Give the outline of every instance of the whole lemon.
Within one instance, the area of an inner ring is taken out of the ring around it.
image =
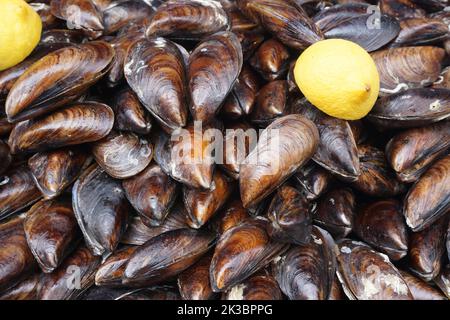
[[[42,23],[39,15],[23,0],[0,0],[0,71],[9,68],[23,61],[33,50],[37,45],[41,37]]]
[[[312,104],[325,113],[336,118],[351,120],[361,119],[369,113],[375,103],[378,96],[380,85],[379,75],[375,63],[369,54],[360,46],[350,41],[339,39],[328,39],[316,43],[307,48],[300,56],[296,62],[294,73],[295,80],[302,93]]]

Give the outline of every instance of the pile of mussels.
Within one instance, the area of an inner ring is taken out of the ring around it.
[[[24,62],[0,73],[0,299],[413,299],[450,299],[450,119],[450,49],[448,0],[319,1],[315,0],[53,0],[30,4],[42,18],[44,31],[39,45]],[[343,38],[357,43],[369,51],[379,69],[381,84],[380,96],[370,115],[359,121],[345,121],[323,114],[305,99],[293,81],[292,70],[296,59],[307,46],[326,38]],[[187,165],[173,161],[172,151],[181,145],[206,160],[212,157],[205,141],[174,141],[170,135],[181,128],[194,135],[194,121],[201,121],[203,129],[261,129],[258,144],[251,148],[249,143],[241,160],[233,148],[224,151],[232,159],[221,165],[209,160]],[[275,155],[262,146],[269,140],[268,129],[279,129],[279,153]],[[256,156],[262,161],[255,166],[250,160]]]

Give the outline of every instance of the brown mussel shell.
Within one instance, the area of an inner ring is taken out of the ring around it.
[[[1,165],[0,170],[0,174],[4,173],[8,168],[10,165],[12,161],[12,156],[10,152],[9,146],[7,144],[0,140],[0,161]]]
[[[262,87],[258,94],[255,106],[250,116],[250,121],[258,125],[263,127],[267,125],[271,122],[278,117],[282,116],[285,112],[287,101],[288,85],[287,81],[283,80],[276,80],[269,83]]]
[[[447,300],[447,298],[437,289],[421,279],[416,277],[405,271],[400,270],[400,274],[407,284],[415,300]]]
[[[266,275],[256,275],[247,279],[241,283],[233,287],[225,293],[222,298],[224,300],[244,300],[248,301],[255,300],[261,301],[264,300],[283,300],[283,296],[281,291],[276,281],[272,276]]]
[[[76,99],[89,87],[95,83],[108,71],[114,56],[114,50],[109,44],[103,41],[97,41],[84,44],[76,44],[51,52],[39,60],[26,70],[13,85],[6,100],[5,109],[9,122],[17,122],[50,112],[63,105]]]
[[[308,164],[301,168],[294,174],[294,178],[297,186],[305,195],[308,200],[314,200],[318,198],[326,191],[332,180],[331,174],[326,170],[310,161]]]
[[[46,273],[50,273],[54,271],[71,252],[75,249],[79,239],[80,233],[78,228],[77,221],[74,215],[70,199],[64,199],[48,201],[41,201],[34,205],[27,213],[24,223],[24,229],[28,244],[35,258],[42,270]]]
[[[290,55],[288,49],[281,43],[275,39],[269,39],[261,44],[255,53],[249,61],[250,65],[266,80],[271,81],[279,79],[285,75],[288,69]]]
[[[183,300],[209,300],[215,298],[215,293],[212,291],[210,283],[209,272],[212,256],[213,255],[209,254],[200,259],[200,260],[179,275],[177,282],[180,293]]]
[[[122,280],[125,267],[131,255],[135,252],[138,247],[136,246],[125,246],[117,250],[102,263],[98,269],[95,275],[95,285],[98,286],[118,287],[122,286]]]
[[[5,291],[0,293],[0,301],[5,300],[11,301],[12,300],[37,300],[37,295],[40,277],[40,273],[36,273],[23,280],[15,286]]]
[[[420,45],[428,44],[436,42],[445,39],[448,35],[449,30],[447,24],[441,21],[436,19],[424,18],[408,18],[400,21],[400,25],[401,29],[399,34],[391,46],[397,46]]]
[[[213,226],[219,235],[224,233],[228,230],[240,224],[249,219],[250,219],[250,215],[247,211],[243,206],[241,201],[238,197],[233,200],[229,201],[223,209],[220,214],[216,215],[216,216],[213,222]]]
[[[140,22],[146,18],[150,17],[153,12],[152,8],[147,5],[141,1],[127,1],[121,2],[103,11],[104,34],[111,34],[117,31],[126,26],[130,23],[136,22]]]
[[[114,114],[111,108],[106,105],[94,102],[87,102],[83,103],[77,103],[40,118],[24,121],[16,125],[10,135],[8,145],[9,143],[12,153],[26,153],[39,152],[51,149],[97,141],[107,136],[113,127],[114,119]]]
[[[87,245],[94,255],[98,255],[109,254],[115,250],[123,233],[125,232],[128,222],[128,215],[130,211],[130,206],[126,198],[120,182],[108,176],[101,168],[94,164],[85,171],[74,184],[72,195],[73,208],[80,228],[82,231]]]

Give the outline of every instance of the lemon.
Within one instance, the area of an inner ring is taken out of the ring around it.
[[[9,68],[23,61],[34,49],[40,40],[42,28],[42,23],[39,15],[23,0],[0,0],[0,71]]]
[[[325,113],[334,117],[347,120],[354,120],[361,119],[369,113],[375,103],[378,96],[380,84],[379,75],[375,63],[369,54],[360,46],[350,41],[339,39],[328,39],[316,43],[307,48],[300,56],[296,62],[294,70],[295,81],[304,95],[312,104]]]

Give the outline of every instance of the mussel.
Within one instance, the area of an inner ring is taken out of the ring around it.
[[[179,275],[177,282],[179,290],[183,300],[209,300],[215,297],[215,293],[212,291],[210,283],[209,272],[212,256],[211,254],[206,255],[193,265]]]
[[[401,275],[407,284],[415,300],[446,300],[446,297],[437,289],[421,279],[416,277],[405,271],[400,270]]]
[[[269,39],[261,44],[255,53],[251,58],[249,62],[256,71],[266,80],[270,81],[279,79],[283,77],[286,73],[288,68],[290,55],[288,49],[281,43],[275,39]]]
[[[231,288],[231,289],[224,293],[223,298],[225,300],[282,300],[283,296],[281,291],[274,277],[267,275],[262,274],[253,276],[247,279],[243,282]]]
[[[318,198],[326,191],[330,184],[332,180],[330,173],[326,170],[315,164],[311,161],[306,165],[301,168],[294,174],[294,178],[298,188],[302,190],[308,200],[314,200]]]

